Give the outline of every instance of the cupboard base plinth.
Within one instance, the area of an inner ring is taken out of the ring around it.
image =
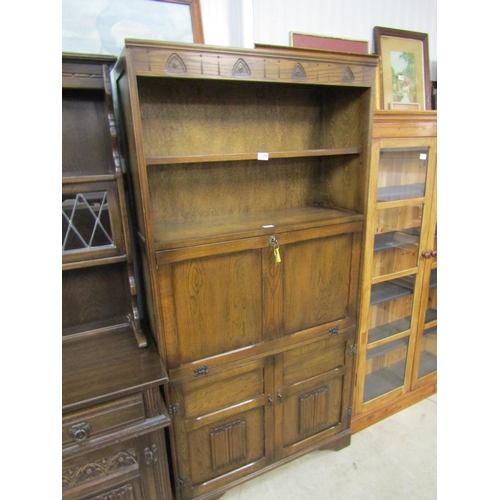
[[[351,430],[353,434],[362,430],[415,404],[437,393],[437,382],[434,382],[420,389],[411,392],[401,397],[395,402],[391,402],[368,413],[359,415],[353,418],[351,425]]]

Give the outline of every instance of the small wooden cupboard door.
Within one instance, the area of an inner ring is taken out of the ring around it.
[[[269,464],[273,457],[272,394],[272,357],[270,357],[207,375],[170,387],[170,400],[174,408],[173,425],[178,472],[177,486],[182,499],[188,499],[210,492]]]
[[[281,257],[281,265],[282,308],[276,312],[280,315],[281,335],[288,335],[293,333],[321,328],[343,320],[352,322],[356,321],[357,311],[357,300],[362,223],[353,223],[291,233],[287,233],[279,237]]]
[[[263,341],[262,318],[263,285],[262,280],[262,249],[244,245],[236,249],[230,245],[225,246],[223,251],[217,246],[207,249],[206,254],[190,259],[189,251],[181,250],[172,252],[173,262],[158,266],[163,322],[163,328],[165,332],[166,354],[169,369],[191,362],[244,347],[257,344]]]
[[[353,361],[353,332],[349,334],[336,335],[276,355],[276,432],[276,452],[279,459],[292,455],[305,448],[312,446],[347,429],[350,421],[350,407],[352,384],[351,370]]]

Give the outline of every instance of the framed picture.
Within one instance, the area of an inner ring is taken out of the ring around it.
[[[204,43],[200,4],[200,0],[113,0],[80,2],[76,0],[62,0],[62,52],[114,55],[118,58],[123,48],[125,38],[131,38],[189,43]]]
[[[380,99],[382,109],[411,109],[428,110],[432,109],[431,98],[431,90],[428,49],[428,34],[376,26],[374,30],[374,43],[375,53],[380,56],[381,72]]]
[[[290,32],[290,46],[298,48],[306,48],[333,51],[348,52],[364,54],[368,54],[368,41],[355,40],[322,36],[318,35],[306,34],[294,32]]]

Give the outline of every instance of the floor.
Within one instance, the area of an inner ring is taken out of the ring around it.
[[[353,435],[350,446],[338,452],[326,451],[317,451],[286,464],[223,494],[222,500],[328,500],[332,499],[351,500],[424,500],[437,498],[437,395],[435,395]]]

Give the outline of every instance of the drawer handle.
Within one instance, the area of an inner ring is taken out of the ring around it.
[[[77,442],[81,442],[85,440],[88,436],[90,431],[90,424],[83,422],[82,423],[76,424],[72,426],[69,430],[69,435]]]
[[[339,327],[337,326],[333,327],[331,327],[328,332],[329,336],[338,335],[339,333]]]
[[[209,372],[207,364],[193,369],[195,377],[197,377],[203,375],[207,375]]]

